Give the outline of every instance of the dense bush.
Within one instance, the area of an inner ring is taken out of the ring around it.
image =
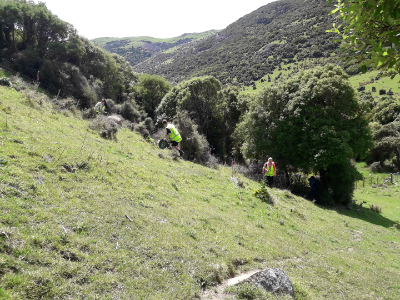
[[[116,105],[116,112],[122,116],[123,118],[132,122],[140,122],[142,115],[139,111],[137,106],[134,103],[130,102],[125,102],[119,105]]]
[[[149,117],[148,117],[144,120],[144,124],[149,132],[152,133],[156,132],[155,131],[155,126],[153,120]]]
[[[375,173],[383,171],[382,170],[382,166],[380,162],[372,162],[374,163],[370,164],[369,168],[371,172]]]
[[[136,101],[147,114],[153,119],[155,115],[155,111],[159,105],[162,99],[172,88],[168,81],[161,77],[156,75],[143,74],[139,76],[138,81],[136,85],[132,87],[132,92],[134,96]]]
[[[386,96],[387,97],[382,97],[381,99],[372,110],[373,116],[373,121],[378,122],[383,125],[390,123],[398,119],[400,120],[400,99]]]
[[[178,130],[182,137],[182,141],[180,143],[180,148],[185,152],[185,156],[200,163],[207,164],[211,158],[209,145],[205,137],[198,133],[196,124],[191,120],[187,112],[183,111],[178,113],[177,118],[177,126]]]
[[[117,138],[118,126],[115,122],[108,120],[107,117],[103,116],[98,116],[96,119],[92,120],[88,127],[99,132],[100,136],[106,139],[113,139],[115,140]]]

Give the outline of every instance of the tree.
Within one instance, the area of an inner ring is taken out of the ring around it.
[[[374,128],[373,137],[375,146],[373,150],[372,148],[371,154],[375,161],[380,161],[382,162],[386,159],[393,158],[395,159],[396,167],[400,170],[400,121],[395,121],[384,125],[381,125],[374,123],[372,127]]]
[[[378,122],[383,125],[388,124],[396,120],[400,120],[400,99],[395,98],[391,97],[382,97],[381,99],[372,110],[373,116],[373,121]]]
[[[319,172],[321,176],[322,188],[328,203],[330,195],[336,203],[350,203],[355,180],[360,176],[351,164],[349,159],[365,155],[372,145],[372,139],[367,120],[363,116],[363,109],[358,103],[355,93],[348,80],[348,76],[340,67],[328,65],[303,72],[282,84],[266,89],[257,97],[249,103],[249,110],[238,127],[235,133],[239,143],[243,143],[242,150],[246,156],[264,160],[271,156],[282,165],[289,165],[306,172],[310,171]]]
[[[167,80],[160,76],[156,75],[143,74],[139,76],[138,83],[134,86],[132,88],[136,101],[152,119],[155,117],[155,111],[159,105],[162,99],[172,88],[170,84]]]
[[[226,159],[232,152],[232,135],[241,114],[245,107],[245,101],[239,98],[239,89],[236,87],[227,87],[222,89],[221,84],[214,76],[206,76],[204,77],[197,77],[180,83],[165,95],[156,111],[157,119],[159,123],[164,118],[170,120],[174,119],[179,113],[186,112],[189,118],[196,126],[198,133],[206,137],[214,153],[220,158]]]
[[[329,30],[329,32],[335,32],[341,35],[342,47],[347,53],[351,60],[355,60],[362,64],[362,71],[365,72],[368,66],[372,64],[376,67],[383,68],[392,68],[398,72],[400,71],[400,41],[399,37],[400,27],[400,0],[338,0],[337,8],[330,13],[339,13],[339,18],[344,21],[344,26],[334,26],[333,30]],[[328,0],[329,5],[333,0]]]

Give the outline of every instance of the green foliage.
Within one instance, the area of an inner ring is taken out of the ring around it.
[[[200,134],[205,136],[210,144],[216,149],[216,153],[223,154],[224,136],[224,129],[223,129],[224,115],[225,111],[228,117],[225,119],[229,122],[235,121],[235,113],[234,109],[237,93],[226,91],[221,93],[221,83],[215,78],[211,76],[203,77],[194,78],[190,80],[182,82],[171,90],[162,100],[156,112],[159,124],[162,119],[172,120],[181,112],[187,112],[189,117],[197,126],[197,130]],[[231,132],[233,124],[231,123],[230,128]],[[231,106],[230,110],[227,106]]]
[[[267,186],[263,180],[260,185],[257,189],[254,190],[254,196],[267,203],[273,204],[271,200],[271,196],[268,190]]]
[[[387,124],[382,125],[375,123],[371,124],[373,131],[374,148],[371,150],[371,154],[373,161],[378,161],[382,162],[394,156],[395,158],[396,167],[400,170],[400,147],[399,149],[400,141],[400,121],[395,121]]]
[[[133,71],[131,66],[121,57],[115,54],[109,54],[86,39],[78,36],[75,29],[69,24],[61,20],[47,9],[46,4],[41,2],[37,4],[32,1],[15,0],[17,1],[0,1],[0,49],[3,53],[2,59],[9,67],[34,81],[39,73],[40,85],[56,95],[59,91],[62,96],[72,96],[78,99],[81,108],[88,108],[94,105],[99,98],[105,98],[114,99],[118,104],[128,100],[132,100],[129,94],[130,86],[136,82],[138,77]]]
[[[388,68],[400,72],[400,62],[399,58],[400,41],[398,37],[400,30],[400,2],[397,0],[379,0],[375,1],[367,0],[340,0],[331,14],[338,12],[340,18],[344,23],[343,27],[334,25],[334,29],[329,32],[335,32],[341,36],[342,47],[346,52],[350,60],[355,60],[361,63],[361,68],[364,73],[369,65],[380,68]],[[329,4],[333,0],[328,0]]]
[[[373,116],[373,121],[377,122],[383,125],[385,125],[394,121],[400,121],[400,98],[386,97],[382,97],[381,99],[372,110]]]
[[[184,137],[180,143],[180,147],[186,154],[190,159],[194,159],[198,162],[206,165],[210,159],[210,149],[209,144],[205,136],[200,134],[197,129],[197,125],[192,121],[186,111],[178,112],[177,119],[177,126],[180,134]]]
[[[159,105],[162,99],[172,88],[168,81],[157,75],[153,75],[143,74],[139,76],[138,81],[136,85],[132,87],[133,93],[136,101],[144,110],[149,116],[149,117],[154,118],[155,111]]]
[[[311,170],[320,172],[323,190],[329,187],[339,188],[339,185],[333,184],[333,177],[328,181],[325,177],[325,171],[337,172],[337,168],[348,169],[349,159],[355,157],[365,155],[371,146],[371,134],[363,114],[363,109],[358,103],[353,89],[348,81],[347,76],[341,68],[331,65],[302,72],[282,84],[267,88],[249,103],[249,110],[237,128],[235,134],[238,144],[242,144],[241,150],[248,157],[264,160],[271,156],[282,165],[289,165],[306,171]],[[340,192],[334,190],[335,200],[342,202],[343,197],[339,196]]]
[[[361,180],[362,178],[361,174],[357,170],[353,162],[349,161],[340,164],[338,163],[333,163],[327,168],[327,172],[325,174],[321,170],[321,180],[323,180],[322,175],[326,175],[327,184],[329,188],[322,191],[324,197],[321,197],[321,203],[326,205],[341,204],[345,205],[351,203],[355,188],[355,182]]]
[[[119,105],[116,105],[116,112],[122,116],[123,118],[132,122],[139,122],[141,119],[142,115],[139,111],[137,106],[135,102],[127,101]]]

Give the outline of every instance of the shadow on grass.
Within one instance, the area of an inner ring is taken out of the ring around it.
[[[387,228],[391,227],[395,229],[400,230],[400,224],[398,224],[398,222],[391,220],[385,217],[378,213],[374,212],[369,208],[366,207],[356,208],[353,207],[352,210],[348,210],[344,208],[341,208],[337,209],[337,212],[343,215],[350,217],[359,219],[373,224]],[[397,224],[396,228],[393,224]]]

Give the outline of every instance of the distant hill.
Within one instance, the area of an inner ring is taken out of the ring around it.
[[[91,41],[110,52],[118,54],[122,56],[133,66],[151,57],[155,54],[164,51],[168,52],[181,46],[194,41],[198,41],[216,34],[220,30],[212,30],[202,33],[186,33],[178,37],[162,39],[144,36],[138,37],[130,37],[120,38],[108,37],[97,38]]]
[[[283,63],[297,62],[312,58],[331,57],[339,45],[334,40],[335,36],[326,32],[335,21],[333,16],[328,16],[332,8],[328,6],[326,0],[282,0],[268,4],[241,18],[223,30],[206,38],[183,45],[177,49],[159,52],[133,67],[135,71],[139,72],[162,75],[172,82],[176,82],[196,76],[207,75],[212,75],[218,78],[223,84],[249,85],[253,82],[272,72]]]

